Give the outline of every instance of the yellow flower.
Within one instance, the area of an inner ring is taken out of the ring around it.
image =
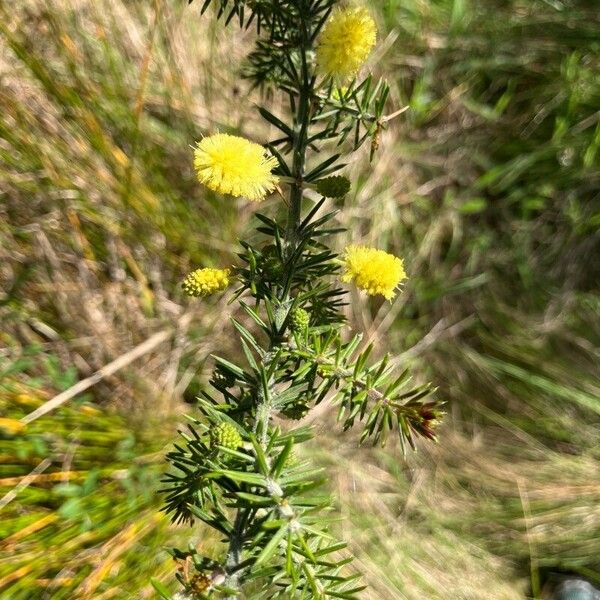
[[[274,189],[278,179],[271,171],[278,165],[277,158],[269,156],[262,146],[240,137],[219,133],[202,139],[197,145],[194,154],[194,165],[197,171],[199,181],[213,191],[238,197],[244,197],[254,201],[260,201],[270,192]]]
[[[353,245],[346,248],[344,256],[345,271],[341,278],[345,283],[353,280],[356,286],[371,295],[382,295],[390,301],[395,295],[395,290],[406,277],[402,259],[378,249]]]
[[[316,53],[317,64],[321,72],[332,75],[339,79],[347,79],[354,76],[365,61],[376,42],[376,26],[374,21],[367,10],[363,8],[352,8],[336,11],[325,25],[320,35]]]
[[[229,277],[230,273],[229,269],[200,268],[187,275],[182,284],[183,291],[186,295],[196,297],[203,297],[225,289],[229,285],[230,281]]]

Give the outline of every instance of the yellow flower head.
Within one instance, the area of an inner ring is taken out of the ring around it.
[[[244,197],[254,201],[260,201],[275,188],[278,178],[270,172],[278,165],[277,159],[268,155],[263,147],[244,138],[220,133],[202,139],[197,145],[194,154],[194,165],[197,171],[199,181],[213,191],[238,197]]]
[[[395,290],[402,281],[407,278],[402,259],[378,249],[353,245],[346,248],[344,256],[345,270],[341,278],[344,282],[354,281],[357,287],[365,291],[370,295],[382,295],[390,301],[395,295]]]
[[[183,291],[186,295],[194,297],[203,297],[225,289],[229,285],[230,281],[229,277],[230,273],[229,269],[202,268],[194,271],[187,275],[182,284]]]
[[[374,21],[367,10],[363,8],[352,8],[336,11],[325,25],[320,35],[316,53],[317,64],[321,72],[332,75],[339,79],[347,79],[354,76],[365,61],[376,42],[376,26]]]

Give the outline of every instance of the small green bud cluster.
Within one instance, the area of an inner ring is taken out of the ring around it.
[[[269,244],[262,249],[264,260],[262,265],[266,275],[270,278],[276,279],[281,277],[283,273],[283,266],[277,252],[277,247],[273,244]]]
[[[292,311],[291,318],[291,328],[293,332],[298,333],[302,333],[308,328],[310,321],[310,315],[305,309],[301,308],[297,308]]]
[[[213,448],[220,446],[233,450],[236,450],[242,443],[242,438],[235,426],[229,423],[220,423],[220,424],[212,428],[210,433],[211,435],[211,445]]]
[[[346,177],[338,175],[334,175],[322,179],[316,182],[316,191],[321,195],[328,198],[340,198],[346,195],[350,190],[350,182]]]
[[[293,450],[292,450],[287,457],[285,462],[284,465],[286,468],[290,468],[295,466],[299,464],[299,459],[295,451]]]

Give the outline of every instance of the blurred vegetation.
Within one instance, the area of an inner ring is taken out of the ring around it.
[[[0,418],[0,587],[3,598],[99,598],[122,597],[124,588],[134,597],[152,597],[149,574],[161,575],[173,571],[172,560],[156,550],[168,537],[168,519],[158,512],[155,498],[165,436],[137,428],[136,432],[125,419],[112,410],[93,406],[86,396],[25,426],[19,420],[57,392],[74,384],[75,371],[59,371],[56,359],[31,346],[23,357],[5,367],[0,384],[0,411],[11,416]]]
[[[576,572],[600,581],[599,378],[600,110],[600,17],[595,0],[377,1],[382,36],[372,67],[392,74],[392,108],[411,107],[385,131],[372,169],[365,168],[365,155],[351,167],[360,177],[342,217],[353,241],[375,242],[406,257],[411,282],[394,306],[367,303],[357,296],[348,313],[382,349],[389,345],[439,385],[449,413],[439,446],[403,460],[395,448],[357,456],[352,445],[342,446],[325,413],[316,454],[328,466],[353,547],[375,598],[540,598],[547,579],[560,572]],[[184,2],[165,0],[142,4],[112,0],[8,3],[0,0],[0,363],[3,419],[18,419],[29,411],[22,398],[41,402],[166,328],[174,332],[167,342],[90,390],[101,412],[92,416],[79,399],[20,430],[2,434],[2,497],[45,457],[63,457],[76,445],[70,469],[58,460],[2,509],[0,592],[4,598],[64,597],[78,589],[93,597],[145,597],[149,577],[172,578],[162,547],[173,534],[156,517],[157,498],[151,492],[157,466],[141,459],[173,437],[174,427],[162,427],[160,437],[144,433],[150,415],[170,415],[180,410],[173,398],[190,399],[203,380],[204,342],[228,346],[225,306],[184,305],[175,284],[190,267],[232,260],[238,232],[248,230],[251,208],[203,195],[193,176],[189,146],[206,130],[251,131],[253,94],[237,76],[245,35],[226,35]],[[191,313],[191,326],[180,326],[181,315]]]

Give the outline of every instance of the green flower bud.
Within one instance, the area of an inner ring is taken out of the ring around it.
[[[269,244],[262,249],[263,258],[261,264],[262,269],[266,277],[270,279],[277,279],[281,277],[283,273],[283,266],[280,259],[277,248],[274,244]]]
[[[211,446],[214,448],[218,446],[222,446],[235,451],[242,443],[242,438],[235,426],[229,423],[222,423],[217,426],[212,428],[210,433],[211,435]]]
[[[349,180],[346,177],[338,175],[327,177],[316,182],[316,191],[324,197],[333,198],[340,198],[346,195],[350,190],[351,185]]]
[[[308,327],[310,322],[310,315],[305,309],[301,308],[297,308],[292,311],[290,322],[291,328],[295,333],[301,333],[305,331]]]

